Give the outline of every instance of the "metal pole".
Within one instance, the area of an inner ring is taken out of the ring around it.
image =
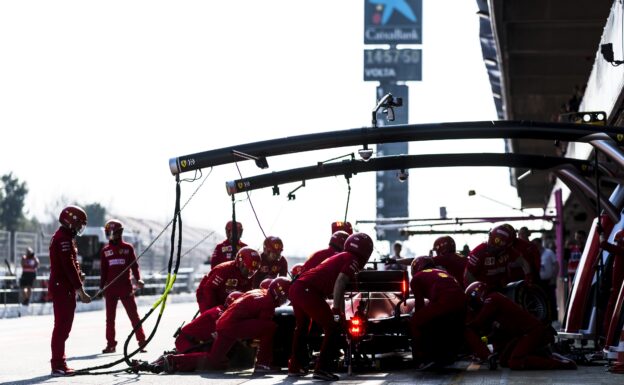
[[[555,225],[556,239],[556,254],[560,269],[559,275],[563,285],[563,303],[567,304],[568,300],[569,286],[567,272],[567,267],[564,263],[564,229],[563,210],[562,191],[559,187],[554,193],[555,197],[556,219]]]
[[[501,138],[554,140],[578,142],[587,142],[596,138],[588,138],[588,135],[596,133],[596,126],[570,123],[523,121],[483,121],[479,122],[463,122],[385,126],[377,129],[367,127],[295,136],[244,144],[171,158],[168,162],[172,175],[209,167],[241,161],[232,151],[242,152],[258,158],[332,148],[370,144],[436,140]],[[617,144],[622,144],[624,137],[622,127],[603,126],[599,129]]]
[[[367,161],[355,160],[319,164],[311,166],[264,174],[226,182],[226,189],[229,195],[237,193],[299,181],[317,179],[326,177],[375,171],[435,167],[519,167],[544,170],[545,169],[567,167],[565,171],[572,170],[576,176],[594,169],[588,161],[570,158],[552,157],[538,155],[503,153],[455,153],[453,154],[398,155],[374,158]]]

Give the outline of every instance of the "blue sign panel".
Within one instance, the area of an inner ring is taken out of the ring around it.
[[[422,80],[422,62],[421,58],[422,54],[420,49],[372,49],[364,51],[364,81],[371,81],[391,82],[398,81],[417,81]]]
[[[422,0],[365,0],[365,21],[364,44],[422,44]]]

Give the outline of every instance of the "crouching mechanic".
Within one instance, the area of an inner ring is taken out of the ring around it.
[[[136,281],[138,288],[143,288],[144,284],[141,278],[133,246],[122,239],[124,227],[121,222],[113,219],[105,223],[105,233],[110,243],[103,247],[100,253],[100,289],[105,288],[104,295],[106,307],[106,335],[107,345],[101,353],[112,353],[116,352],[115,327],[116,310],[119,299],[125,309],[134,329],[140,322],[130,276],[130,270]],[[146,338],[143,328],[139,327],[135,333],[141,352],[146,352],[143,348]]]
[[[576,369],[575,362],[550,352],[549,345],[554,342],[555,331],[549,326],[542,323],[535,317],[503,295],[497,292],[489,292],[487,285],[478,281],[473,283],[466,288],[466,294],[468,298],[468,305],[475,314],[467,323],[466,339],[475,354],[484,361],[490,352],[485,344],[478,336],[483,335],[490,335],[496,353],[498,353],[501,365],[517,370],[524,369],[544,370],[549,369]]]
[[[447,271],[435,268],[434,258],[427,256],[419,256],[412,261],[412,276],[410,287],[414,296],[415,310],[410,319],[410,326],[412,338],[412,352],[414,363],[418,369],[424,369],[434,364],[448,364],[454,362],[463,341],[463,333],[466,310],[466,303],[464,291],[454,277]],[[429,303],[424,303],[426,298]]]
[[[227,369],[228,361],[227,354],[237,341],[257,339],[260,341],[255,365],[254,373],[262,374],[271,372],[272,348],[274,332],[277,326],[273,320],[275,308],[287,301],[290,282],[286,277],[278,277],[273,280],[268,290],[255,289],[245,293],[228,307],[216,322],[216,337],[209,352],[199,352],[186,354],[166,355],[153,364],[151,371],[156,372],[165,371],[169,373],[179,371],[186,372],[209,369]]]
[[[176,353],[189,353],[193,351],[208,351],[214,340],[213,334],[216,329],[216,322],[225,310],[237,299],[243,295],[243,293],[235,290],[228,295],[223,305],[219,305],[207,310],[188,324],[180,328],[176,335],[175,345]]]
[[[436,239],[433,246],[433,251],[435,251],[433,258],[435,265],[441,267],[454,277],[463,289],[463,275],[465,270],[467,259],[456,252],[456,245],[454,239],[449,236],[443,236]]]
[[[253,288],[259,288],[260,284],[264,279],[269,278],[273,279],[279,276],[287,277],[288,271],[288,263],[286,258],[282,256],[283,246],[283,242],[279,237],[273,236],[267,236],[263,243],[263,251],[261,255],[261,262],[258,271],[253,278]]]
[[[339,376],[331,373],[332,362],[337,356],[337,341],[344,318],[344,294],[346,286],[366,264],[373,250],[373,241],[366,233],[355,233],[347,238],[344,245],[344,252],[334,255],[316,267],[302,273],[291,286],[289,297],[295,314],[296,321],[291,355],[288,366],[288,376],[302,376],[307,375],[307,359],[308,355],[305,343],[311,319],[322,327],[324,334],[319,357],[316,364],[313,377],[317,379],[334,381],[339,380]],[[332,294],[334,299],[333,308],[329,306],[325,299]]]
[[[222,263],[217,266],[204,276],[196,291],[196,297],[199,307],[200,314],[215,306],[224,304],[226,298],[228,294],[234,291],[238,291],[245,292],[251,289],[252,282],[252,278],[259,268],[261,260],[259,253],[251,247],[244,247],[238,251],[235,260]]]

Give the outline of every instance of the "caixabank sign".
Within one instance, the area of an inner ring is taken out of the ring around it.
[[[364,44],[422,44],[422,0],[365,0],[365,21]]]

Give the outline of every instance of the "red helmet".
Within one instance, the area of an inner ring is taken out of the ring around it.
[[[250,247],[242,247],[238,252],[235,260],[237,265],[241,271],[242,274],[248,278],[250,278],[257,272],[260,267],[261,262],[261,258],[258,252],[254,249]]]
[[[274,236],[269,236],[265,238],[263,245],[264,250],[266,253],[271,252],[281,254],[281,253],[283,249],[283,244],[282,240],[278,237]]]
[[[228,221],[225,228],[226,232],[228,232],[232,231],[233,227],[233,221]],[[242,232],[243,228],[241,223],[237,221],[236,223],[238,232]]]
[[[107,221],[104,227],[106,236],[107,236],[110,240],[112,236],[116,237],[117,235],[121,236],[122,233],[124,228],[122,223],[118,220],[113,219],[108,221]]]
[[[239,291],[232,291],[234,292],[230,292],[226,298],[224,303],[224,307],[227,308],[237,299],[243,295],[243,293]]]
[[[465,290],[465,293],[468,299],[468,302],[471,307],[479,307],[484,303],[486,294],[488,293],[488,288],[487,284],[479,281],[475,281],[468,286]]]
[[[273,279],[271,283],[268,288],[268,292],[272,295],[274,300],[276,304],[281,305],[288,299],[288,295],[291,282],[290,280],[284,277],[278,277]]]
[[[411,264],[412,276],[418,272],[429,268],[433,268],[435,267],[435,263],[432,257],[428,256],[420,256],[413,259]]]
[[[266,259],[270,262],[278,260],[282,257],[281,255],[283,248],[283,244],[282,240],[278,237],[273,236],[269,236],[264,239],[263,245],[263,254]]]
[[[367,234],[363,233],[356,233],[349,236],[346,240],[344,246],[344,250],[352,253],[366,260],[367,262],[373,250],[373,241]]]
[[[344,244],[349,235],[349,233],[345,232],[347,231],[339,230],[333,233],[328,244],[341,252],[344,248]]]
[[[290,274],[291,274],[291,277],[295,277],[301,274],[303,271],[304,264],[303,263],[299,263],[292,266]]]
[[[455,242],[452,237],[448,236],[444,236],[436,239],[433,246],[433,250],[435,250],[437,255],[442,255],[451,254],[456,252],[456,246]]]
[[[617,243],[622,243],[624,240],[624,229],[622,229],[615,233],[614,237],[614,241]]]
[[[502,224],[504,225],[497,226],[490,230],[488,240],[488,245],[493,248],[500,249],[505,249],[510,246],[515,239],[516,235],[515,231],[512,226],[507,224]]]
[[[336,221],[331,224],[332,232],[333,233],[340,230],[347,232],[349,235],[353,234],[353,229],[351,223],[349,222]]]
[[[512,238],[515,240],[517,236],[517,232],[513,226],[507,223],[505,223],[501,225],[500,226],[507,229],[512,234]]]
[[[269,286],[273,280],[272,278],[266,278],[260,283],[259,288],[261,289],[265,289],[266,291],[269,287]]]
[[[85,211],[81,208],[77,206],[66,206],[61,212],[59,216],[59,222],[64,226],[68,228],[78,235],[82,234],[87,223],[87,215]]]

